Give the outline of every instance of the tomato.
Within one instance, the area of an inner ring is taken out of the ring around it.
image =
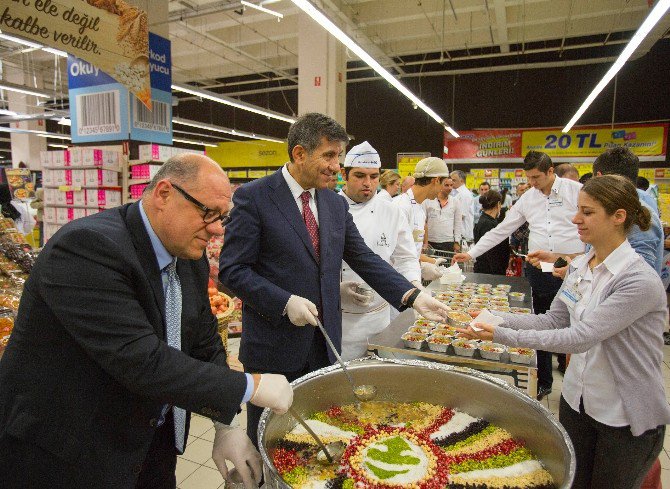
[[[218,295],[218,291],[216,288],[212,287],[208,288],[208,294],[211,298],[211,296],[216,296]]]

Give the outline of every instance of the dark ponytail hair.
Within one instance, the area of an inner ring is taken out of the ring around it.
[[[642,231],[648,230],[651,225],[651,214],[648,208],[641,203],[635,187],[631,181],[627,178],[619,175],[603,175],[591,178],[584,185],[581,190],[600,203],[603,207],[608,215],[613,215],[618,209],[622,209],[626,211],[626,219],[624,223],[624,229],[627,233],[631,227],[636,223]]]
[[[482,209],[486,211],[494,208],[497,204],[502,202],[502,196],[498,191],[494,190],[489,190],[486,194],[479,196],[479,202],[482,206]]]

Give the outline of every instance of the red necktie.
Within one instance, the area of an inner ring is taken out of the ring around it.
[[[309,202],[311,195],[309,191],[304,191],[301,195],[303,210],[303,217],[309,234],[314,248],[316,257],[318,262],[320,256],[319,234],[317,221],[309,206]]]

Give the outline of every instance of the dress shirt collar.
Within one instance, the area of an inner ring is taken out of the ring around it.
[[[412,188],[410,188],[404,193],[406,193],[409,199],[411,204],[417,204],[417,202],[413,193],[413,192]]]
[[[315,188],[304,189],[295,179],[288,170],[288,163],[282,167],[282,174],[288,185],[291,192],[293,196],[296,201],[300,199],[301,194],[306,190],[310,192],[312,199],[315,199]]]
[[[146,230],[150,238],[151,243],[157,259],[159,270],[163,271],[174,259],[174,258],[163,245],[153,229],[143,208],[143,204],[140,200],[139,205],[141,217]]]
[[[369,200],[368,201],[359,203],[354,201],[341,189],[340,189],[338,193],[345,199],[350,207],[356,206],[357,207],[361,208],[371,202],[376,198],[377,198],[377,194],[373,195],[373,197]]]
[[[626,269],[630,265],[631,259],[637,256],[627,239],[610,253],[606,259],[600,264],[596,268],[603,266],[614,276],[618,275],[622,271]],[[587,264],[595,254],[594,248],[592,248],[586,253],[578,257],[573,260],[573,267],[577,270],[589,265]]]

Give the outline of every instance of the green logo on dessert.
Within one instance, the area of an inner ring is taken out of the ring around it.
[[[368,447],[364,455],[364,463],[368,470],[377,478],[381,480],[396,479],[400,478],[408,482],[422,479],[425,474],[427,460],[422,448],[399,435],[377,441]]]

